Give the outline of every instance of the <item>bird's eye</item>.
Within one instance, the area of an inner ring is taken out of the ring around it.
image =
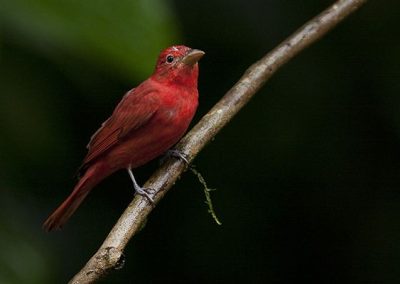
[[[172,55],[168,55],[166,58],[166,62],[168,63],[172,63],[174,61],[174,57]]]

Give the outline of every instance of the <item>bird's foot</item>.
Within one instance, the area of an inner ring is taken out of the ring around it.
[[[181,160],[187,164],[185,165],[189,165],[188,156],[188,155],[179,150],[175,149],[171,149],[167,151],[165,155],[161,160],[161,163],[165,162],[166,159],[170,157],[173,157]]]
[[[136,188],[135,186],[135,190],[136,194],[138,194],[147,198],[150,203],[153,204],[154,202],[154,200],[152,196],[151,195],[155,193],[155,190],[151,188],[138,187]]]
[[[131,179],[136,193],[142,196],[146,197],[149,202],[149,203],[154,204],[154,200],[152,194],[153,196],[156,192],[157,191],[151,188],[147,188],[139,186],[134,177],[134,176],[130,167],[129,166],[127,170]]]

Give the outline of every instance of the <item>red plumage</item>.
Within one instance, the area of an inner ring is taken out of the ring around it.
[[[157,62],[155,70],[151,77],[127,93],[115,109],[111,117],[104,122],[101,127],[92,137],[87,147],[88,152],[80,169],[82,177],[78,182],[70,195],[54,212],[45,222],[43,226],[47,231],[59,228],[67,221],[90,191],[94,187],[102,180],[116,171],[125,168],[137,168],[164,153],[178,141],[186,131],[195,113],[198,103],[198,92],[197,88],[198,68],[197,61],[203,56],[204,52],[183,46],[173,46],[162,51]]]

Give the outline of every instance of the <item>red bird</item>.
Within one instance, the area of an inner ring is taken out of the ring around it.
[[[80,169],[82,176],[67,199],[59,206],[45,222],[43,228],[48,231],[59,228],[68,220],[91,190],[102,180],[116,171],[124,168],[127,169],[137,193],[147,196],[151,200],[146,191],[137,184],[132,173],[132,170],[161,155],[174,145],[185,133],[194,115],[198,105],[198,92],[197,88],[198,72],[198,62],[204,54],[202,50],[192,49],[182,45],[170,47],[162,51],[158,59],[154,73],[137,87],[127,92],[115,109],[111,117],[107,119],[92,137],[87,147],[88,152]]]

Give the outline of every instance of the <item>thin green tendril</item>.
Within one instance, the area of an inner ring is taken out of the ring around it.
[[[208,188],[207,184],[201,173],[196,170],[193,166],[190,166],[189,168],[193,174],[197,177],[199,181],[203,186],[204,192],[206,199],[205,203],[208,205],[208,211],[212,216],[214,220],[218,225],[222,225],[215,213],[212,202],[210,192],[216,190],[214,189]]]

